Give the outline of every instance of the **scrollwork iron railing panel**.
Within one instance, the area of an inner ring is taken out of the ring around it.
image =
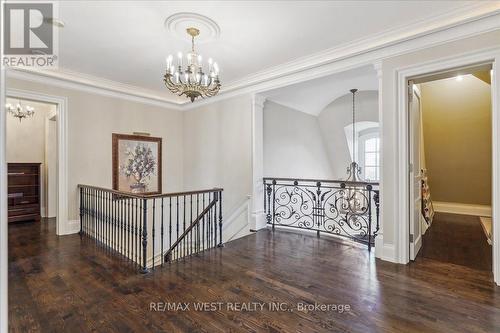
[[[379,196],[378,183],[366,182],[351,182],[332,180],[325,180],[278,178],[264,178],[264,205],[267,223],[273,227],[280,226],[317,231],[318,237],[322,232],[348,238],[367,245],[370,251],[379,230]]]

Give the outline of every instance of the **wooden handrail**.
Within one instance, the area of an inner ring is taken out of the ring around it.
[[[221,188],[217,188],[200,190],[192,191],[181,192],[177,192],[158,194],[147,195],[131,193],[101,187],[89,185],[82,184],[78,184],[78,188],[86,188],[104,191],[118,195],[128,197],[142,199],[162,198],[167,197],[174,197],[179,196],[201,194],[206,193],[221,192],[224,190]]]
[[[177,246],[199,222],[216,204],[218,200],[216,196],[207,206],[189,226],[177,239],[171,246],[167,252],[166,252],[164,257],[166,261],[170,261],[170,255],[172,252]]]
[[[377,186],[380,184],[377,182],[358,182],[341,180],[337,180],[315,179],[309,179],[293,178],[265,177],[264,176],[263,181],[289,181],[306,182],[310,182],[331,183],[343,183],[349,185],[368,185]]]

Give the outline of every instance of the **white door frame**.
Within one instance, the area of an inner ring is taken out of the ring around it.
[[[491,62],[493,69],[491,86],[492,100],[492,180],[493,260],[493,272],[495,284],[500,285],[500,240],[500,203],[500,99],[500,47],[468,53],[396,69],[397,85],[396,83],[397,109],[396,115],[398,128],[397,143],[398,173],[397,197],[395,204],[396,210],[396,220],[400,222],[395,225],[396,244],[396,259],[401,263],[409,263],[409,216],[410,212],[409,201],[409,190],[408,177],[409,173],[408,150],[408,107],[407,88],[408,80],[414,77],[458,68],[476,64]]]
[[[38,102],[50,103],[56,105],[57,119],[57,158],[58,162],[57,169],[57,203],[56,232],[57,235],[63,235],[71,233],[68,223],[68,174],[67,151],[67,97],[53,96],[31,91],[7,88],[6,93],[6,97],[11,98],[30,100]],[[1,169],[2,177],[8,171]],[[4,142],[0,148],[6,150]]]
[[[415,212],[411,213],[409,218],[410,220],[410,234],[415,232],[415,224],[418,224],[419,234],[413,234],[413,247],[409,243],[410,259],[414,261],[422,245],[422,241],[421,222],[422,216],[419,210],[419,219],[415,221]],[[423,148],[421,145],[421,141],[419,141],[419,169],[413,167],[413,171],[409,173],[410,177],[410,186],[409,190],[410,200],[409,200],[411,207],[415,207],[415,173],[418,172],[419,185],[421,182],[421,172],[422,166],[420,158],[420,152]],[[419,132],[419,138],[421,134],[422,119],[422,111],[421,92],[416,84],[412,83],[413,84],[411,93],[414,95],[414,98],[418,99],[419,105],[419,127],[415,129],[415,125],[412,121],[412,117],[409,118],[409,127]],[[415,158],[415,154],[414,147],[409,147],[409,159]],[[415,135],[409,130],[410,143],[415,140]],[[420,201],[422,200],[421,193],[420,195]],[[410,104],[414,103],[413,99]]]

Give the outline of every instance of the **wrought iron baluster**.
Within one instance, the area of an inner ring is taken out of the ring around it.
[[[202,247],[204,251],[206,249],[205,244],[206,246],[205,238],[206,240],[206,230],[205,219],[205,215],[203,215],[202,220]],[[202,206],[204,210],[205,208],[205,193],[203,193],[202,196]]]
[[[372,232],[371,229],[372,224],[371,199],[371,195],[372,187],[371,185],[367,185],[366,188],[368,191],[368,228],[367,232],[368,236],[368,250],[370,253],[372,244],[371,241]]]
[[[211,209],[208,213],[207,220],[207,225],[209,234],[207,236],[207,247],[210,248],[212,247],[212,211]],[[208,204],[210,204],[212,200],[211,193],[208,193]]]
[[[171,247],[172,243],[172,197],[169,197],[169,244],[169,248]]]
[[[220,241],[218,245],[218,247],[223,247],[222,234],[222,225],[223,221],[222,214],[222,191],[219,191],[219,198],[218,196],[219,202],[219,231],[220,235],[219,239]]]
[[[92,228],[93,232],[92,233],[94,238],[94,242],[97,244],[96,230],[97,220],[96,222],[97,214],[96,212],[97,208],[97,197],[96,192],[98,191],[94,189],[93,192],[93,224]]]
[[[79,211],[80,221],[80,230],[79,232],[80,238],[83,234],[83,214],[84,206],[83,189],[81,186],[79,189],[80,213]]]
[[[188,244],[189,242],[188,255],[191,256],[192,254],[192,245],[193,247],[192,238],[192,228],[188,235]],[[190,195],[190,226],[193,222],[193,208],[192,201],[193,197],[194,196]]]
[[[161,253],[160,257],[163,257],[164,253],[164,199],[162,196],[161,201],[161,241]],[[163,266],[164,261],[165,260],[161,259],[161,265]]]
[[[103,210],[103,201],[102,197],[103,195],[103,191],[99,190],[98,193],[98,208],[99,206],[98,212],[99,210],[98,219],[98,234],[99,240],[101,247],[104,243],[103,238],[102,228],[103,222],[103,214],[102,216]]]
[[[131,216],[130,198],[127,198],[127,219],[126,228],[127,234],[126,232],[127,238],[127,259],[131,260],[130,259],[131,257],[131,245],[130,247],[131,236],[130,232],[131,232],[130,224]]]
[[[113,204],[114,208],[113,231],[113,247],[115,251],[118,251],[118,231],[117,227],[118,221],[118,211],[119,197],[116,195],[115,194]]]
[[[142,257],[142,238],[143,218],[143,200],[139,200],[139,226],[138,245],[139,260],[138,262],[141,267]]]
[[[198,254],[200,251],[200,221],[198,221],[196,227],[196,253]],[[196,216],[199,216],[199,194],[197,194],[196,197]]]
[[[378,234],[380,226],[379,223],[379,211],[380,199],[380,195],[379,190],[374,190],[373,198],[374,204],[375,202],[376,214],[376,227],[373,235],[374,239]]]
[[[179,214],[179,204],[180,196],[177,196],[176,199],[176,238],[179,238],[179,219],[180,221]],[[178,255],[177,251],[175,252],[176,258],[175,258],[176,260]]]
[[[218,234],[217,227],[217,209],[218,197],[218,193],[216,192],[214,192],[214,198],[215,202],[214,211],[214,222],[213,220],[214,226],[214,246],[218,245],[217,244],[217,232]]]
[[[272,192],[273,196],[273,206],[272,223],[272,229],[274,232],[275,227],[276,213],[276,180],[273,180]]]
[[[154,271],[155,261],[155,235],[156,209],[156,198],[153,198],[152,201],[153,201],[152,214],[152,268]]]
[[[271,224],[271,218],[272,220],[271,213],[271,197],[272,191],[271,184],[268,183],[266,187],[267,201],[267,207],[266,218],[267,224]]]
[[[315,219],[316,217],[317,231],[317,237],[320,237],[321,218],[322,217],[321,210],[322,206],[321,199],[321,182],[318,182],[316,183],[317,189],[316,193],[317,195],[316,201],[315,206],[316,204],[315,210],[316,214]],[[314,212],[313,215],[314,217]]]
[[[143,216],[142,237],[142,266],[141,273],[146,273],[148,272],[146,259],[147,259],[147,199],[142,199]]]
[[[184,195],[183,198],[183,233],[185,232],[186,228],[186,195]],[[185,259],[186,253],[186,238],[183,238],[183,259]]]
[[[138,204],[138,200],[139,199],[135,198],[135,213],[134,232],[135,237],[134,239],[134,243],[135,261],[137,265],[139,265],[138,256],[138,252],[139,248],[138,243],[139,239],[138,228],[138,222],[139,222],[138,218],[139,208]]]
[[[123,254],[123,229],[124,209],[124,200],[123,195],[120,199],[120,208],[119,227],[119,250],[120,254]]]

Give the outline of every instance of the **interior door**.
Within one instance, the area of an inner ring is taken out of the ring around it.
[[[409,134],[410,154],[409,158],[410,172],[409,176],[410,190],[410,260],[414,260],[418,253],[422,245],[421,228],[423,217],[421,213],[421,206],[422,202],[421,191],[421,148],[421,137],[422,133],[421,128],[421,97],[418,88],[410,80],[409,85]]]

